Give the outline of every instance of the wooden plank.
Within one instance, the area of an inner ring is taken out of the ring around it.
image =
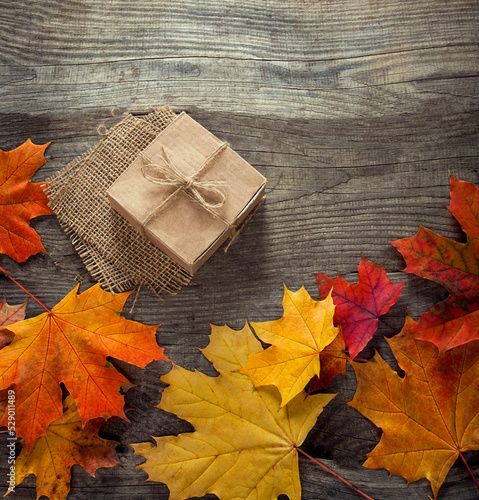
[[[445,236],[460,240],[464,235],[445,206],[449,201],[448,172],[462,179],[478,183],[479,148],[478,53],[479,4],[474,0],[333,1],[291,0],[247,1],[185,0],[181,2],[58,0],[0,0],[0,118],[0,147],[8,151],[30,136],[36,144],[54,140],[47,152],[48,161],[34,179],[43,180],[98,142],[98,125],[112,126],[124,111],[141,115],[168,102],[177,111],[184,110],[240,153],[268,178],[267,201],[227,253],[220,251],[198,272],[190,286],[163,303],[145,289],[131,318],[150,324],[162,322],[157,339],[175,363],[213,375],[215,371],[197,348],[208,344],[209,322],[241,328],[245,321],[266,321],[280,317],[283,282],[293,290],[304,284],[312,296],[317,296],[314,273],[341,274],[354,282],[361,252],[377,264],[385,261],[392,282],[407,281],[399,302],[385,318],[396,329],[401,328],[406,307],[415,319],[446,294],[440,286],[400,273],[405,264],[388,241],[415,234],[418,221]],[[124,467],[100,471],[94,479],[77,466],[73,470],[71,498],[168,498],[165,485],[146,483],[146,474],[133,468],[142,460],[132,455],[130,444],[158,435],[192,430],[188,425],[156,409],[163,386],[158,377],[169,370],[168,362],[155,362],[145,371],[115,361],[137,386],[127,393],[131,423],[116,421],[105,426],[104,435],[120,442],[118,449]],[[360,467],[378,440],[380,431],[344,402],[352,399],[356,385],[351,368],[347,379],[335,378],[330,391],[341,394],[325,410],[305,442],[305,449],[376,499],[427,498],[432,493],[426,479],[407,486],[402,478]],[[0,255],[0,265],[51,307],[82,279],[82,290],[94,283],[54,217],[41,217],[33,223],[50,255],[33,256],[24,266]],[[361,498],[355,492],[301,456],[300,468],[304,499]],[[467,500],[478,493],[463,464],[456,463],[437,498]],[[394,333],[382,324],[371,344],[393,365],[394,359],[382,336]],[[0,277],[0,290],[12,304],[23,302],[24,294],[9,281]],[[17,487],[16,498],[35,499],[33,476]],[[0,486],[5,490],[6,463],[0,458]],[[479,473],[477,452],[468,458],[474,472]],[[39,305],[29,301],[28,316],[40,313]],[[0,436],[0,449],[5,449],[5,435]],[[109,112],[114,106],[120,109],[113,118]]]
[[[423,82],[440,83],[477,76],[477,3],[473,1],[444,1],[371,2],[366,10],[362,1],[352,1],[347,4],[285,1],[274,0],[265,6],[252,2],[189,2],[162,3],[152,10],[148,2],[136,2],[132,15],[125,15],[122,2],[95,5],[91,2],[58,3],[49,0],[40,7],[20,1],[4,9],[1,27],[3,36],[2,55],[6,68],[1,80],[7,82],[0,94],[4,106],[14,103],[18,112],[38,113],[47,109],[52,113],[60,113],[65,109],[89,110],[117,106],[123,109],[142,109],[167,102],[184,108],[196,105],[207,109],[260,114],[313,117],[362,116],[366,113],[382,114],[385,106],[408,111],[422,93],[415,88]],[[21,15],[27,8],[34,11],[31,16]],[[34,103],[25,95],[36,95]]]

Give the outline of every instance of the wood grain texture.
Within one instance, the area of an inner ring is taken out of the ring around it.
[[[34,178],[43,180],[98,142],[98,125],[112,126],[120,118],[110,116],[113,107],[140,115],[165,104],[188,113],[234,149],[268,178],[267,200],[228,252],[218,251],[196,275],[191,285],[164,303],[143,290],[132,318],[149,324],[162,322],[157,340],[176,363],[214,375],[214,370],[198,349],[208,344],[209,322],[241,328],[245,321],[266,321],[280,317],[283,282],[293,291],[304,284],[312,296],[317,296],[314,273],[341,274],[354,282],[361,252],[376,264],[384,261],[393,282],[407,281],[402,296],[385,319],[396,329],[401,328],[406,307],[414,319],[445,295],[443,288],[400,272],[405,263],[388,241],[415,234],[419,222],[445,236],[462,240],[461,229],[445,207],[449,200],[448,172],[463,180],[479,183],[479,3],[475,0],[254,0],[138,1],[113,0],[0,0],[0,147],[5,150],[19,146],[29,135],[36,144],[54,140],[45,153],[48,161]],[[128,444],[191,429],[190,425],[156,408],[163,386],[158,375],[169,371],[168,363],[153,363],[146,371],[114,362],[137,385],[126,394],[130,422],[116,421],[104,426],[104,436],[120,441],[118,449],[124,467],[100,470],[94,479],[75,465],[70,498],[167,499],[166,485],[146,482],[146,473],[133,468],[142,460],[134,456]],[[352,369],[346,379],[336,378],[330,390],[340,395],[326,408],[305,442],[306,450],[378,500],[426,499],[432,493],[425,479],[407,486],[404,479],[360,466],[379,439],[380,430],[343,402],[352,400],[356,385]],[[33,256],[22,266],[1,255],[0,264],[50,307],[82,280],[82,290],[93,283],[55,217],[43,217],[32,222],[50,255]],[[361,498],[358,494],[301,456],[300,468],[304,500]],[[471,500],[479,494],[464,466],[458,461],[449,474],[437,498]],[[370,344],[395,366],[384,337],[394,333],[383,324]],[[24,302],[24,293],[0,276],[0,291],[11,304]],[[15,499],[36,499],[33,475],[16,488]],[[6,491],[6,453],[0,452],[0,492]],[[478,453],[467,457],[479,477]],[[40,308],[30,300],[27,315],[39,314]],[[5,435],[0,435],[0,450],[5,450]]]

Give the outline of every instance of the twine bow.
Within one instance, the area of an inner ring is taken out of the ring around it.
[[[207,159],[193,175],[189,176],[178,169],[170,158],[166,147],[162,145],[161,155],[157,154],[150,160],[144,157],[149,163],[142,168],[142,172],[144,177],[155,184],[166,186],[171,186],[176,188],[174,195],[178,190],[182,190],[193,198],[201,205],[208,210],[213,210],[219,208],[224,205],[226,198],[224,192],[218,187],[225,184],[223,181],[201,181],[197,179],[197,176],[210,161],[214,157],[223,149],[228,145],[223,142]],[[219,200],[217,202],[211,201],[215,199]]]
[[[230,230],[234,238],[235,227],[232,223],[215,210],[224,205],[226,198],[224,192],[218,187],[225,183],[221,181],[200,181],[196,178],[201,171],[216,158],[221,151],[228,147],[228,143],[221,143],[221,145],[213,151],[193,175],[189,176],[179,170],[170,158],[166,147],[162,145],[161,154],[157,154],[151,159],[141,155],[148,163],[142,169],[143,176],[148,180],[156,184],[167,186],[172,186],[176,188],[165,200],[148,215],[141,226],[143,234],[146,226],[168,202],[172,198],[181,190],[197,202],[215,217],[222,221]],[[216,202],[208,201],[212,196],[220,199]],[[152,160],[156,157],[156,161]]]

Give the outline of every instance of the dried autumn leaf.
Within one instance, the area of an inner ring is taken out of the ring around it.
[[[417,323],[411,328],[410,335],[416,339],[434,342],[441,352],[479,338],[479,190],[474,184],[450,178],[451,204],[449,209],[461,225],[467,236],[467,243],[460,243],[441,236],[421,226],[414,237],[399,239],[392,243],[405,259],[407,266],[404,271],[439,283],[449,291],[449,297],[422,315]]]
[[[44,495],[53,500],[65,500],[70,490],[71,469],[74,464],[79,464],[93,477],[98,468],[105,467],[112,467],[120,464],[115,451],[115,442],[100,438],[97,433],[104,421],[100,418],[88,421],[83,429],[82,421],[72,397],[68,395],[64,402],[64,412],[63,417],[50,423],[44,435],[36,440],[29,453],[24,446],[15,463],[15,473],[17,485],[21,483],[25,477],[31,474],[36,474],[36,482],[37,498]]]
[[[256,386],[273,385],[277,387],[280,392],[283,406],[301,392],[314,375],[320,375],[320,354],[337,336],[339,329],[333,326],[334,307],[331,294],[324,300],[319,302],[312,299],[304,287],[296,292],[292,292],[285,287],[283,302],[284,316],[278,320],[259,323],[251,323],[257,336],[262,340],[272,346],[251,356],[246,365],[239,371],[252,378]]]
[[[449,470],[463,451],[479,449],[479,340],[452,349],[440,356],[437,348],[434,344],[409,338],[409,331],[415,324],[409,317],[401,334],[388,340],[400,367],[406,372],[403,379],[378,356],[368,363],[353,363],[358,382],[358,387],[351,405],[383,430],[380,442],[368,456],[364,466],[372,469],[385,468],[391,473],[405,477],[408,483],[425,477],[430,481],[435,498]]]
[[[319,298],[323,299],[332,291],[333,301],[336,307],[335,314],[335,324],[342,327],[343,337],[351,358],[356,357],[364,348],[377,330],[379,317],[387,312],[396,302],[401,292],[403,285],[402,283],[395,285],[388,278],[383,265],[376,265],[362,256],[358,269],[359,275],[357,284],[351,285],[338,274],[338,278],[332,279],[323,274],[316,274],[319,288]]]
[[[50,143],[41,146],[35,145],[28,139],[23,145],[11,151],[0,151],[0,253],[6,254],[18,262],[24,262],[32,255],[45,251],[39,236],[30,225],[30,220],[41,215],[54,214],[48,205],[48,200],[43,190],[43,184],[30,182],[33,175],[45,162],[44,151]]]
[[[20,305],[15,306],[11,306],[7,304],[5,297],[0,304],[0,349],[2,348],[12,340],[13,336],[5,327],[16,322],[24,319],[27,301]]]
[[[209,345],[202,351],[220,374],[218,377],[210,377],[198,372],[191,372],[175,365],[170,373],[162,378],[169,386],[165,390],[159,407],[191,422],[196,432],[156,438],[156,448],[147,443],[133,445],[136,454],[144,456],[148,460],[138,467],[148,472],[149,480],[165,482],[170,490],[170,500],[177,500],[213,493],[223,500],[242,499],[276,499],[279,494],[287,494],[291,500],[301,499],[301,487],[299,479],[297,449],[302,443],[324,407],[335,395],[323,394],[307,397],[304,392],[281,408],[277,391],[271,387],[255,388],[250,378],[237,372],[250,356],[263,350],[247,325],[239,332],[226,327],[213,326]]]
[[[102,290],[98,284],[77,295],[78,286],[73,290],[49,312],[11,325],[7,328],[15,335],[12,343],[0,350],[0,387],[4,388],[16,383],[16,434],[24,438],[29,449],[37,437],[44,434],[48,425],[63,414],[60,382],[64,384],[76,402],[83,423],[97,417],[125,416],[123,409],[124,401],[119,391],[126,380],[105,358],[111,356],[142,367],[156,359],[166,359],[155,341],[155,333],[158,325],[150,326],[127,320],[120,314],[129,293],[113,294]],[[5,425],[5,415],[0,423]]]

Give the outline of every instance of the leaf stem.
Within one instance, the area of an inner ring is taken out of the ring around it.
[[[370,500],[374,500],[373,498],[368,495],[357,488],[348,481],[338,474],[317,460],[301,449],[297,447],[296,449],[311,460],[336,477],[367,499]]]
[[[4,273],[6,277],[10,279],[12,281],[27,294],[32,298],[49,313],[51,313],[50,309],[49,309],[32,294],[27,290],[11,276],[9,272],[0,267],[0,271]]]
[[[461,451],[459,451],[459,454],[463,461],[473,480],[476,485],[476,486],[479,490],[479,485],[473,473],[465,459]]]

